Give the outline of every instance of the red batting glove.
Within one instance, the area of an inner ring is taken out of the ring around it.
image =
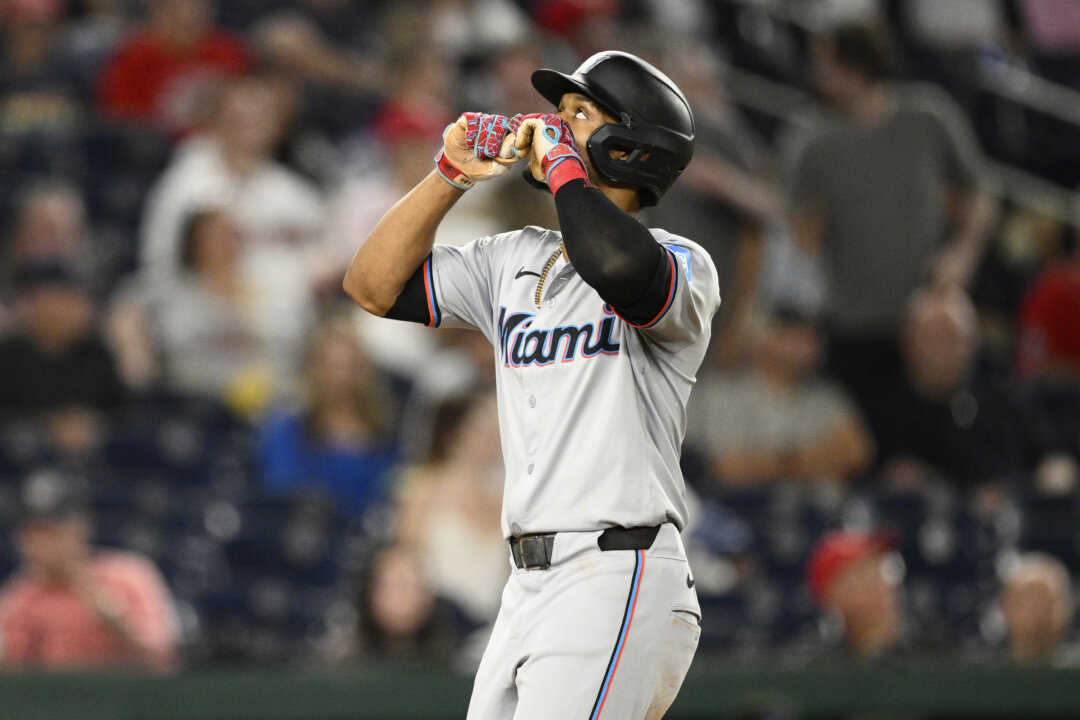
[[[553,195],[564,185],[573,180],[580,179],[584,181],[587,186],[591,186],[586,167],[580,155],[575,148],[564,144],[556,144],[547,151],[540,162],[541,172],[545,175],[545,180]]]
[[[511,138],[507,137],[508,119],[503,116],[474,113],[465,113],[447,127],[443,136],[443,147],[435,157],[436,168],[440,176],[451,185],[463,190],[473,187],[475,183],[504,174],[517,159],[510,148]]]
[[[500,156],[504,139],[509,131],[509,118],[499,115],[468,112],[462,116],[465,120],[465,141],[478,159],[492,159]]]
[[[536,180],[546,183],[554,195],[567,182],[579,179],[590,185],[586,167],[576,147],[572,131],[566,122],[554,114],[515,115],[510,121],[509,127],[516,135],[515,150],[519,155],[530,154],[530,167]]]

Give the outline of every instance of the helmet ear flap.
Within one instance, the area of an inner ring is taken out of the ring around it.
[[[641,205],[646,206],[655,205],[663,194],[681,173],[689,159],[681,157],[676,145],[663,129],[646,126],[631,129],[621,125],[608,123],[595,130],[586,143],[591,162],[601,176],[612,182],[639,186],[641,190]]]

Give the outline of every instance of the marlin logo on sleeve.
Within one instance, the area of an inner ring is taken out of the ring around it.
[[[540,330],[531,330],[531,324],[536,315],[529,313],[509,313],[504,305],[500,308],[499,325],[500,356],[504,367],[546,366],[556,362],[571,362],[579,358],[589,358],[601,355],[615,355],[620,352],[621,344],[612,338],[616,318],[606,314],[599,324],[599,328],[592,322],[579,326],[569,325]]]
[[[688,281],[692,281],[692,256],[690,251],[683,247],[675,245],[667,245],[666,248],[674,255],[682,269]]]

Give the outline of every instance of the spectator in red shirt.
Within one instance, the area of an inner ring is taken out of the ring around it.
[[[48,474],[32,477],[24,487],[25,507],[14,537],[22,562],[20,569],[0,589],[0,659],[4,666],[52,670],[128,666],[166,672],[175,666],[176,623],[171,596],[159,572],[146,558],[132,553],[95,550],[90,543],[91,527],[87,511],[58,477]]]
[[[214,25],[212,19],[212,4],[207,0],[157,0],[149,5],[147,23],[126,40],[106,63],[97,87],[97,102],[104,114],[117,119],[152,123],[171,133],[183,134],[198,126],[200,117],[208,108],[208,96],[221,77],[245,74],[251,64],[250,50],[242,39]]]
[[[1030,287],[1022,303],[1019,315],[1017,332],[1018,344],[1017,372],[1024,380],[1041,380],[1074,383],[1080,382],[1080,243],[1075,242],[1066,258],[1049,266],[1038,275]]]

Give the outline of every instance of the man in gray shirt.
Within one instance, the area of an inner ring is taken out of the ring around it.
[[[853,25],[837,28],[828,36],[815,39],[812,46],[814,80],[829,106],[828,110],[795,118],[789,157],[794,232],[800,245],[822,257],[827,275],[824,315],[829,341],[829,369],[848,386],[875,427],[877,403],[887,396],[887,384],[900,376],[901,366],[896,334],[910,294],[922,283],[968,286],[978,264],[995,211],[995,202],[980,184],[979,151],[967,121],[946,93],[928,86],[901,88],[887,82],[891,64],[888,41],[875,27]]]

